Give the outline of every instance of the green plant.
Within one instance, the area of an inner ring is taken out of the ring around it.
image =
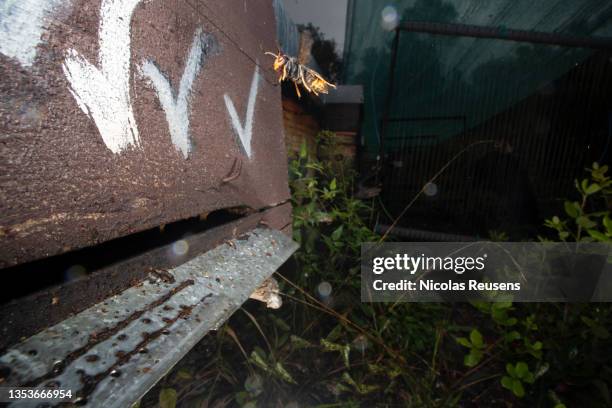
[[[565,241],[569,239],[578,242],[612,242],[612,219],[607,208],[608,200],[612,194],[612,181],[607,174],[609,166],[601,166],[597,163],[593,163],[592,167],[585,169],[591,176],[580,181],[575,180],[575,185],[580,197],[578,201],[564,201],[565,214],[570,218],[555,216],[545,221],[546,226],[555,230],[560,240]]]
[[[469,353],[464,357],[464,364],[468,367],[473,367],[477,365],[481,360],[483,356],[486,345],[481,334],[477,329],[474,329],[470,332],[469,339],[465,337],[460,337],[456,338],[457,343],[469,349]]]
[[[502,376],[501,382],[502,386],[510,391],[518,397],[523,397],[525,394],[524,384],[532,384],[535,380],[534,374],[530,372],[527,363],[521,361],[514,365],[509,362],[506,366],[507,375]]]
[[[386,406],[433,407],[479,406],[496,399],[501,406],[524,406],[564,408],[568,406],[612,407],[610,388],[612,384],[612,335],[612,306],[605,304],[531,304],[506,302],[461,304],[423,303],[360,303],[360,242],[381,240],[368,226],[376,209],[369,202],[353,198],[356,173],[344,162],[336,160],[332,137],[324,131],[318,139],[316,152],[303,148],[290,164],[290,184],[294,209],[294,238],[302,244],[290,269],[278,275],[285,304],[280,310],[272,312],[257,304],[248,304],[214,335],[210,335],[158,385],[152,397],[143,399],[143,406],[159,405],[162,398],[171,406],[273,406],[353,407]],[[579,199],[564,204],[567,217],[547,220],[555,239],[609,242],[612,237],[607,202],[611,188],[606,167],[594,165],[586,182],[577,183]],[[316,289],[323,280],[334,290],[324,298]],[[498,240],[507,239],[502,231],[490,234]],[[581,215],[595,224],[585,223]]]
[[[356,173],[342,161],[335,161],[335,155],[329,155],[328,160],[321,160],[308,151],[304,142],[299,153],[289,164],[290,184],[292,193],[294,238],[301,246],[296,256],[298,266],[302,271],[300,284],[308,284],[308,278],[314,274],[323,278],[333,277],[340,270],[347,268],[352,275],[357,274],[356,261],[360,254],[362,242],[374,241],[377,237],[367,225],[365,220],[372,211],[372,206],[353,197]],[[329,149],[333,148],[333,139],[328,133],[322,132],[317,140],[317,145]]]

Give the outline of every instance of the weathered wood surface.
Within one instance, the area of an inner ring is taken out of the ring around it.
[[[283,136],[280,90],[264,51],[276,49],[275,23],[271,0],[179,0],[171,2],[159,0],[28,0],[12,2],[0,11],[0,268],[87,246],[216,209],[243,206],[259,209],[274,206],[288,199],[286,157]]]

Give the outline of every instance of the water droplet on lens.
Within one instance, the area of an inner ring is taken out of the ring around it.
[[[64,274],[64,277],[66,281],[70,281],[82,278],[87,276],[87,272],[86,268],[82,265],[73,265],[67,269]]]
[[[393,30],[398,26],[399,22],[399,15],[396,8],[393,6],[389,5],[384,7],[381,13],[381,24],[384,29],[389,31]]]
[[[423,193],[426,195],[431,197],[437,195],[438,191],[438,185],[432,182],[428,182],[424,187],[423,189]]]
[[[184,240],[180,240],[175,242],[172,246],[171,250],[174,255],[178,256],[182,256],[186,254],[189,250],[189,244]]]
[[[317,286],[317,290],[319,297],[324,298],[326,298],[330,296],[332,292],[332,286],[329,282],[323,281]]]

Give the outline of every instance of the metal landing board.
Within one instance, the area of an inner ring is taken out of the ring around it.
[[[0,371],[5,377],[1,387],[52,387],[72,391],[72,401],[84,406],[99,407],[128,407],[140,398],[188,352],[208,331],[217,329],[249,296],[268,277],[289,258],[299,245],[277,230],[257,228],[241,237],[229,241],[173,269],[152,274],[150,279],[38,333],[7,350],[0,358]],[[40,406],[41,400],[24,400],[12,403],[11,407]]]

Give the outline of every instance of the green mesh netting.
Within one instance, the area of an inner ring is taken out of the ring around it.
[[[481,123],[535,92],[545,92],[552,82],[591,55],[592,50],[512,42],[508,41],[402,32],[400,40],[394,88],[391,98],[390,117],[439,118],[435,120],[425,120],[393,123],[388,126],[384,145],[393,148],[393,141],[401,140],[402,145],[439,143]],[[349,5],[349,12],[345,53],[345,83],[363,85],[366,103],[362,135],[367,153],[378,153],[380,121],[382,117],[389,78],[390,54],[394,32],[388,30],[398,21],[450,22],[495,27],[581,35],[611,36],[612,32],[612,6],[609,2],[593,0],[408,0],[402,1],[352,0]]]

